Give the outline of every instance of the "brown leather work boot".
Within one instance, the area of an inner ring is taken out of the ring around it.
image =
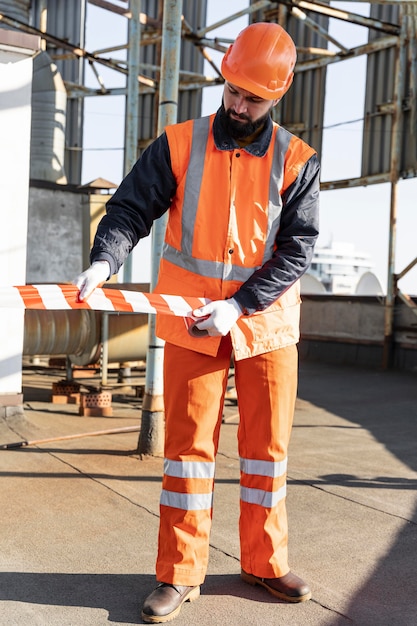
[[[200,594],[200,586],[183,586],[164,583],[160,583],[157,587],[145,600],[142,611],[142,618],[145,623],[161,623],[173,620],[179,613],[184,602],[188,601],[192,601],[198,598]]]
[[[274,596],[285,601],[294,603],[306,601],[311,598],[311,592],[307,584],[300,578],[291,572],[289,572],[284,576],[277,578],[262,578],[249,574],[242,570],[241,573],[241,579],[245,582],[251,585],[261,585],[270,593]]]

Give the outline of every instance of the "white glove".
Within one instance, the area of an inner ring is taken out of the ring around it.
[[[237,302],[232,298],[225,300],[214,301],[200,308],[193,311],[193,317],[198,318],[203,317],[206,318],[194,325],[201,331],[206,331],[209,336],[226,336],[236,322],[243,314],[243,312]]]
[[[108,261],[95,261],[91,266],[71,282],[79,288],[78,300],[80,301],[87,300],[95,288],[106,281],[109,277],[110,273],[110,266]]]

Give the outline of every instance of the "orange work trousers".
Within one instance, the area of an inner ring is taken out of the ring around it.
[[[164,472],[160,505],[160,522],[156,576],[158,581],[181,585],[194,586],[204,582],[208,563],[209,541],[212,517],[212,500],[214,485],[214,470],[232,350],[230,336],[223,338],[216,358],[166,343],[164,360],[165,430]],[[270,578],[283,576],[289,571],[287,553],[288,528],[285,501],[287,452],[293,420],[297,386],[298,354],[296,344],[267,353],[235,362],[235,380],[240,418],[238,429],[238,451],[240,459],[240,512],[239,529],[241,552],[241,566],[247,572],[260,577]]]

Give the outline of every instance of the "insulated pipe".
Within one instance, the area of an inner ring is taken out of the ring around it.
[[[103,316],[100,312],[88,310],[34,310],[26,309],[25,314],[23,356],[48,356],[52,355],[69,356],[72,364],[82,366],[98,363],[101,357],[102,325]],[[127,313],[106,313],[108,320],[108,337],[107,346],[109,363],[117,363],[144,360],[146,356],[148,341],[148,318],[147,314]]]

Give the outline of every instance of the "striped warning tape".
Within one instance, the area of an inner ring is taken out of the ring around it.
[[[8,308],[45,310],[86,309],[104,311],[148,313],[152,314],[163,313],[181,317],[192,317],[193,310],[206,304],[210,301],[204,298],[154,294],[125,290],[120,290],[109,288],[96,288],[87,301],[79,302],[77,298],[79,290],[76,286],[64,284],[40,284],[8,287],[0,287],[0,308]]]

